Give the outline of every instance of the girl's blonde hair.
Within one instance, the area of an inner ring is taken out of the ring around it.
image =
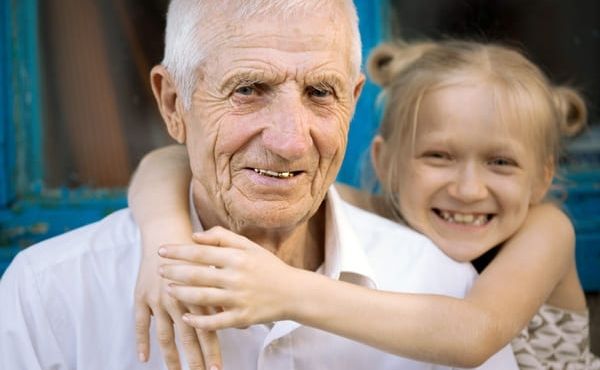
[[[542,71],[518,51],[505,46],[475,42],[451,40],[452,41],[407,43],[399,42],[382,44],[373,51],[366,63],[370,79],[382,87],[385,105],[379,133],[385,142],[386,177],[380,180],[381,188],[394,212],[399,217],[397,200],[393,194],[401,175],[398,171],[400,156],[399,149],[412,144],[416,132],[417,116],[422,99],[428,91],[466,81],[485,81],[495,88],[496,106],[502,107],[501,112],[511,112],[511,118],[527,129],[521,131],[529,137],[540,163],[540,168],[554,170],[559,158],[561,137],[574,135],[582,130],[586,123],[587,111],[582,97],[572,88],[552,85]]]

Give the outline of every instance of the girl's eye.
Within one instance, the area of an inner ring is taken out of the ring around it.
[[[489,163],[494,166],[517,166],[517,164],[514,160],[507,158],[493,158]]]
[[[424,155],[424,157],[428,158],[437,159],[450,159],[450,155],[448,153],[436,151],[429,151],[431,152],[426,152]]]
[[[445,166],[449,165],[452,161],[452,157],[449,152],[439,151],[427,151],[420,155],[423,163],[428,165],[435,166]]]

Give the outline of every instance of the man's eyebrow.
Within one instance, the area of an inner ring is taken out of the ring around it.
[[[334,71],[328,71],[324,72],[323,71],[316,73],[307,75],[304,82],[308,85],[327,85],[332,87],[340,92],[345,91],[347,84],[346,80],[343,75]]]
[[[276,78],[270,75],[269,73],[263,70],[249,69],[237,69],[225,75],[219,87],[219,91],[223,93],[227,93],[233,88],[241,84],[246,84],[250,85],[254,83],[257,83],[274,80]]]
[[[281,76],[275,72],[262,69],[245,68],[233,70],[225,74],[219,86],[220,93],[229,93],[235,87],[242,84],[248,85],[260,83],[276,84],[285,81],[285,76]],[[342,74],[336,71],[320,71],[313,73],[309,73],[304,77],[302,82],[306,85],[329,85],[340,93],[346,90],[347,86],[346,80]]]

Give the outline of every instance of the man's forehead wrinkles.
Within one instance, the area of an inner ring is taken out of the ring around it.
[[[342,67],[341,69],[337,60],[331,60],[323,61],[323,59],[314,58],[314,61],[309,59],[295,63],[292,61],[287,62],[282,59],[278,60],[268,57],[261,57],[257,56],[243,56],[234,58],[230,62],[231,67],[223,73],[224,78],[228,78],[233,75],[251,74],[256,76],[263,75],[267,78],[285,78],[282,76],[290,76],[306,78],[329,78],[345,79],[345,74]]]
[[[246,67],[238,69],[232,69],[225,74],[222,79],[221,88],[224,89],[232,83],[244,81],[251,82],[261,82],[273,84],[277,84],[289,81],[294,81],[304,85],[309,85],[323,82],[335,85],[343,85],[345,80],[344,76],[341,72],[331,68],[311,68],[307,69],[301,68],[294,68],[284,69],[270,66],[274,68],[264,68],[260,67],[250,68]]]
[[[230,47],[243,49],[247,48],[264,47],[266,48],[271,47],[281,50],[287,50],[291,49],[296,50],[312,51],[321,50],[336,50],[340,47],[335,43],[340,40],[337,32],[326,33],[313,31],[308,31],[302,28],[288,29],[283,34],[274,29],[266,28],[251,29],[251,28],[235,26],[236,27],[226,28],[224,32],[220,36],[224,45]]]

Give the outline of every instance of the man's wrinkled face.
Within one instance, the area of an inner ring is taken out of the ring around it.
[[[211,52],[199,69],[199,79],[190,110],[183,113],[187,145],[193,177],[193,188],[196,206],[201,212],[204,222],[217,222],[236,231],[259,229],[289,229],[308,219],[319,207],[329,186],[337,175],[346,147],[348,127],[363,79],[355,76],[351,70],[348,32],[345,27],[334,26],[336,13],[293,17],[284,21],[268,18],[229,26],[211,40]],[[210,212],[212,220],[205,220]]]

